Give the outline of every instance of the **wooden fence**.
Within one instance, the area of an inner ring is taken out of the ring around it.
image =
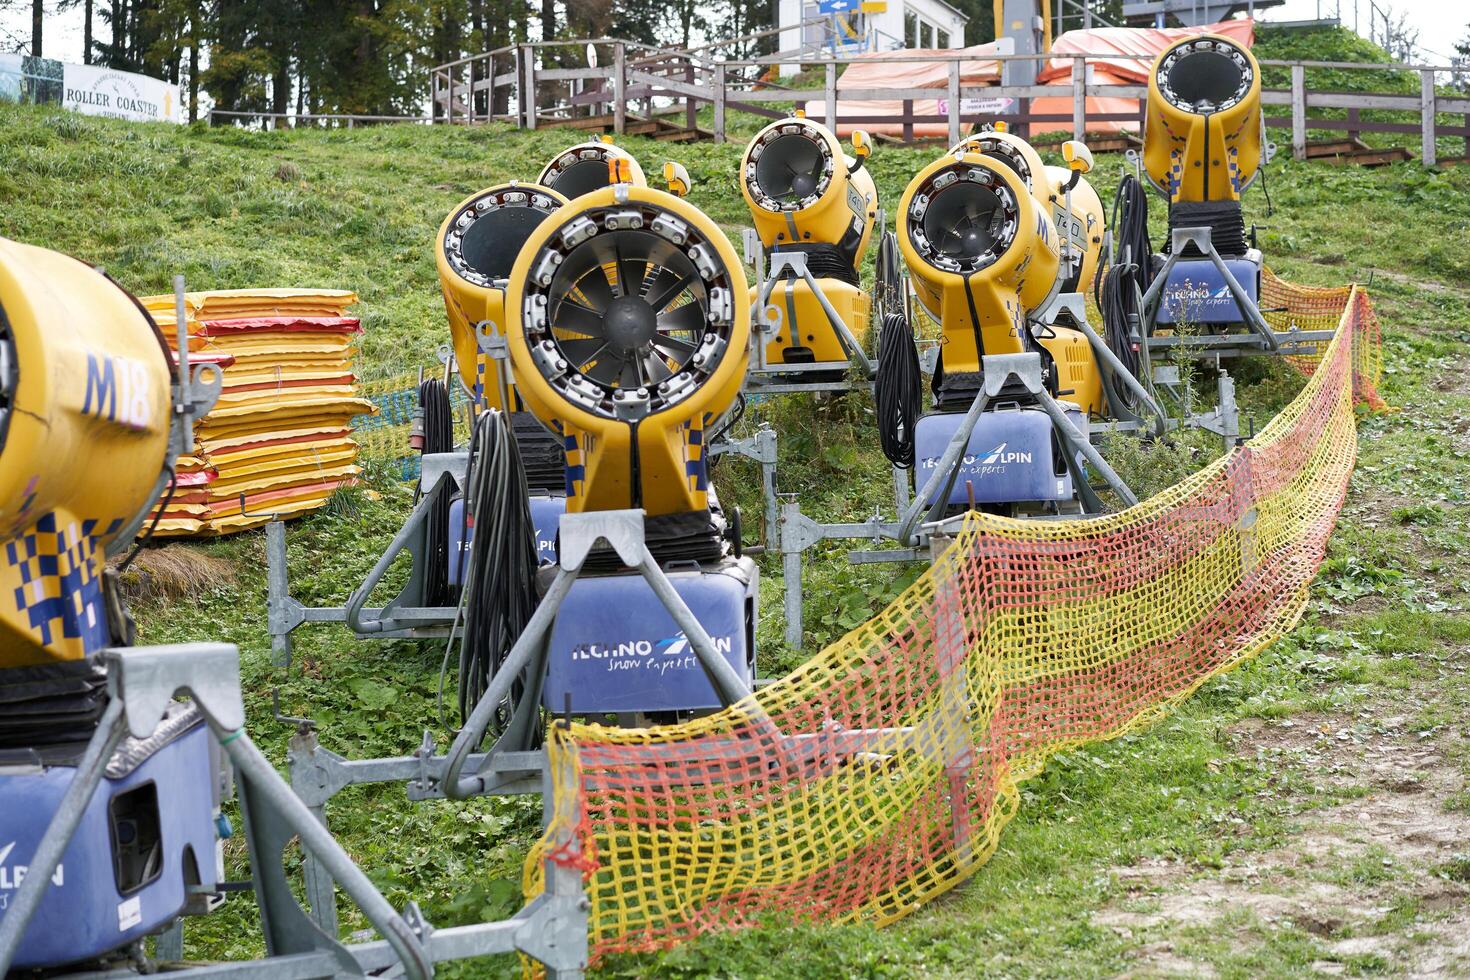
[[[948,64],[948,84],[941,88],[893,86],[838,90],[840,68],[859,59],[813,59],[795,54],[747,59],[722,59],[705,52],[668,50],[609,37],[575,41],[520,44],[431,68],[430,89],[435,121],[454,123],[509,121],[522,128],[560,125],[619,133],[641,133],[664,139],[710,138],[723,143],[735,112],[780,119],[791,103],[819,105],[812,115],[830,126],[898,123],[905,142],[914,142],[918,125],[945,124],[949,142],[957,142],[968,126],[1004,120],[1022,135],[1068,131],[1080,139],[1090,121],[1141,124],[1146,85],[1101,85],[1090,82],[1089,64],[1128,56],[1065,54],[995,56],[983,60],[1071,61],[1070,81],[1061,85],[963,85],[962,62],[976,62],[974,55],[896,52],[863,57],[861,62]],[[1288,131],[1294,157],[1306,158],[1308,131],[1418,133],[1420,161],[1431,166],[1439,162],[1436,141],[1444,136],[1462,140],[1470,157],[1470,98],[1439,92],[1436,78],[1456,68],[1405,64],[1265,60],[1263,69],[1287,68],[1290,87],[1263,89],[1267,127]],[[1412,73],[1419,81],[1418,93],[1324,91],[1306,87],[1310,69]],[[792,88],[770,79],[783,64],[821,75],[821,88]],[[1139,99],[1139,111],[1105,114],[1088,111],[1088,97]],[[843,102],[882,101],[899,104],[900,112],[878,116],[840,113]],[[966,111],[966,100],[1012,99],[1013,109],[999,114]],[[1032,112],[1032,99],[1070,97],[1071,112],[1065,114]],[[915,112],[915,104],[938,101],[943,114]],[[1408,114],[1395,120],[1363,117],[1365,112]],[[699,111],[712,108],[710,129],[700,129]],[[1329,117],[1313,110],[1343,112]]]

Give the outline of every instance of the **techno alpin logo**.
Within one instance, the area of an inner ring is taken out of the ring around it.
[[[1185,282],[1185,284],[1174,288],[1169,291],[1169,298],[1176,302],[1212,300],[1229,300],[1233,298],[1228,284],[1221,286],[1212,293],[1208,286],[1196,286]]]
[[[25,878],[28,870],[28,866],[22,865],[7,866],[6,862],[15,846],[16,842],[12,841],[0,849],[0,891],[7,891],[18,889]],[[59,863],[52,877],[52,884],[60,888],[64,883],[64,866]]]
[[[655,641],[644,639],[622,641],[615,643],[583,643],[573,647],[571,651],[571,658],[578,661],[627,658],[632,657],[650,657],[656,653],[662,656],[676,656],[691,652],[687,636],[681,631],[673,636]],[[733,637],[726,635],[711,637],[717,652],[727,654],[733,650]]]
[[[1013,450],[1007,451],[1008,443],[1002,442],[989,453],[982,457],[976,454],[966,454],[961,461],[964,467],[978,467],[981,475],[998,472],[1004,469],[1006,465],[1011,463],[1030,464],[1034,462],[1034,454],[1030,451]],[[940,457],[925,457],[921,462],[922,468],[931,469],[937,466]]]

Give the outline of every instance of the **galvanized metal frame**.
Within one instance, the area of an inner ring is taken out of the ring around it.
[[[125,735],[144,739],[154,732],[169,703],[180,693],[189,695],[234,768],[267,952],[265,959],[198,966],[170,975],[248,980],[366,976],[392,968],[415,980],[432,978],[435,963],[514,951],[539,959],[557,980],[582,977],[587,961],[587,903],[578,869],[547,860],[547,891],[507,920],[436,930],[412,903],[402,912],[394,910],[307,804],[289,789],[245,731],[237,649],[229,644],[198,644],[108,649],[100,654],[108,676],[109,703],[65,793],[0,926],[0,974],[5,973],[34,912],[104,774],[108,760]],[[334,920],[330,931],[320,928],[296,900],[282,860],[292,841],[299,841],[315,868],[309,894],[314,902],[338,887],[356,903],[383,940],[349,945],[338,941]],[[559,846],[575,849],[578,841],[569,832]]]
[[[837,312],[807,265],[807,255],[799,252],[767,252],[753,229],[745,229],[745,258],[756,270],[760,288],[752,308],[751,359],[743,390],[753,394],[785,394],[809,392],[854,390],[875,376],[875,367],[848,326]],[[779,306],[770,302],[773,293],[780,284],[792,285],[797,280],[804,281],[822,307],[828,322],[847,356],[846,360],[808,363],[771,365],[767,359],[766,344],[779,331],[784,314]],[[803,380],[801,375],[847,373],[856,368],[865,381],[854,381],[848,378]]]
[[[559,608],[578,577],[589,553],[602,541],[615,550],[623,563],[640,574],[682,631],[724,706],[739,704],[753,690],[718,652],[712,639],[682,599],[646,545],[642,510],[569,513],[561,518],[559,559],[553,580],[532,617],[445,755],[435,755],[433,734],[426,730],[419,748],[410,755],[352,761],[321,747],[310,720],[292,719],[299,727],[289,746],[288,759],[292,789],[320,824],[327,827],[326,805],[337,793],[351,785],[404,782],[409,800],[541,793],[549,808],[551,776],[546,755],[534,741],[534,723],[540,715],[540,681],[545,675],[550,634]],[[303,862],[314,922],[325,931],[336,929],[337,915],[331,879],[310,852]],[[523,675],[530,679],[506,729],[487,751],[478,751],[493,718],[515,681]],[[751,706],[757,729],[769,729],[771,722]],[[277,524],[273,535],[283,553],[285,529]]]
[[[900,548],[849,553],[852,563],[919,560],[934,555],[929,540],[930,529],[942,523],[946,502],[960,471],[970,436],[989,403],[1008,385],[1016,382],[1046,412],[1064,448],[1063,455],[1086,513],[1099,514],[1105,509],[1075,458],[1080,453],[1128,507],[1137,503],[1137,498],[1091,443],[1090,434],[1077,427],[1047,390],[1038,352],[983,356],[982,360],[983,385],[924,486],[906,503],[897,519],[889,521],[876,514],[862,523],[822,524],[802,514],[799,503],[790,498],[781,504],[777,549],[782,555],[785,590],[786,644],[798,649],[801,645],[803,628],[802,557],[805,550],[824,540],[850,540],[895,541]]]
[[[1143,296],[1141,307],[1147,327],[1146,347],[1152,352],[1176,349],[1191,354],[1199,353],[1238,356],[1263,352],[1277,354],[1309,354],[1317,352],[1319,343],[1331,341],[1333,330],[1306,331],[1295,328],[1282,332],[1275,331],[1265,320],[1257,303],[1248,296],[1212,243],[1212,230],[1208,227],[1182,227],[1173,229],[1171,235],[1171,253]],[[1167,337],[1154,337],[1153,332],[1168,276],[1189,245],[1194,245],[1222,276],[1244,318],[1249,334],[1174,335]]]

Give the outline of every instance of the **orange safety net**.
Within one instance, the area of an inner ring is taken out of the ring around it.
[[[667,728],[621,729],[588,724],[554,725],[549,740],[556,817],[526,863],[527,893],[538,892],[545,860],[583,869],[590,901],[591,956],[664,947],[702,934],[746,928],[761,920],[889,923],[964,880],[987,860],[1019,804],[1019,785],[1058,751],[1112,737],[1158,720],[1211,677],[1233,668],[1285,634],[1297,623],[1342,503],[1356,456],[1355,399],[1375,400],[1377,353],[1377,328],[1366,293],[1355,287],[1329,292],[1294,287],[1273,278],[1270,296],[1287,301],[1283,316],[1305,322],[1331,315],[1337,332],[1321,351],[1300,394],[1258,436],[1176,485],[1124,511],[1092,520],[1024,521],[971,513],[948,549],[889,608],[787,676],[724,711]]]
[[[1379,394],[1376,387],[1382,373],[1382,352],[1380,327],[1366,292],[1351,286],[1315,287],[1295,284],[1281,279],[1266,268],[1262,276],[1260,306],[1267,322],[1276,332],[1334,330],[1349,303],[1357,303],[1361,307],[1356,313],[1352,368],[1355,399],[1376,412],[1390,408]],[[1321,362],[1329,346],[1328,342],[1317,342],[1317,352],[1287,357],[1287,361],[1304,375],[1310,376]]]

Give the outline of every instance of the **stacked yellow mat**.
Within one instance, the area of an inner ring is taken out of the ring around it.
[[[310,289],[253,289],[189,293],[184,301],[191,360],[213,362],[223,370],[223,390],[215,407],[195,425],[195,452],[180,459],[176,487],[162,502],[156,535],[185,536],[226,534],[309,512],[321,506],[335,490],[358,479],[357,446],[350,436],[349,419],[373,411],[372,403],[357,397],[351,359],[360,322],[347,311],[358,299],[351,291]],[[177,347],[176,299],[170,295],[143,299],[173,347]]]

